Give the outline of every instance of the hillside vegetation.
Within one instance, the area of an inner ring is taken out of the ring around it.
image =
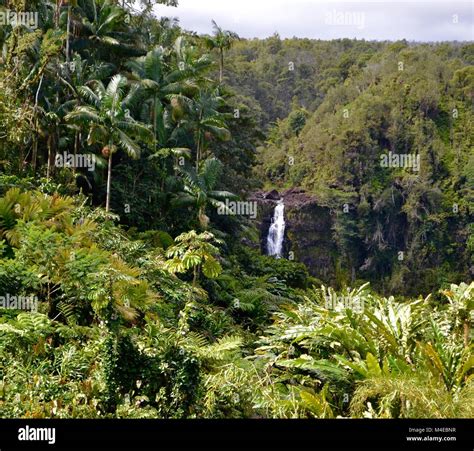
[[[417,45],[355,41],[245,40],[215,24],[212,37],[183,31],[174,20],[152,16],[150,5],[139,14],[113,0],[79,0],[66,3],[0,0],[0,8],[38,12],[38,27],[7,25],[0,30],[0,279],[0,418],[473,418],[474,414],[474,361],[472,339],[474,288],[471,266],[474,246],[472,219],[474,164],[472,149],[473,46],[465,44]],[[252,218],[233,215],[228,202],[244,202],[260,188],[303,187],[337,217],[332,236],[340,263],[338,287],[313,278],[303,263],[261,255],[256,249],[261,238]],[[420,154],[420,169],[381,167],[380,154]]]
[[[378,44],[344,41],[326,43],[295,40],[281,41],[277,55],[272,55],[272,39],[261,43],[242,43],[234,63],[238,66],[243,55],[259,53],[252,72],[260,80],[276,75],[278,70],[286,72],[288,79],[271,88],[277,100],[286,99],[285,105],[291,105],[288,116],[279,116],[259,154],[259,172],[269,187],[284,188],[298,186],[317,196],[320,204],[329,207],[335,217],[333,238],[339,255],[344,257],[344,268],[349,277],[355,272],[357,278],[369,280],[382,291],[412,294],[434,290],[444,282],[465,280],[474,274],[472,232],[474,193],[474,132],[473,111],[474,89],[473,44],[412,45],[404,42]],[[276,106],[258,95],[264,82],[250,83],[247,75],[241,83],[254,93],[262,109],[271,117]],[[293,73],[285,64],[290,53],[296,62]],[[326,54],[332,55],[320,65],[319,61]],[[347,71],[340,70],[343,63],[348,64]],[[278,93],[279,88],[285,92],[286,97]],[[320,76],[327,83],[321,85]],[[340,47],[348,49],[341,54]],[[318,94],[324,99],[317,102]]]

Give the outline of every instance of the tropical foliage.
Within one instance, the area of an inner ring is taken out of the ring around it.
[[[245,40],[213,23],[213,37],[183,31],[175,19],[154,17],[153,3],[177,6],[174,0],[134,3],[110,0],[77,0],[65,2],[0,0],[0,8],[38,12],[38,27],[4,25],[0,31],[0,395],[0,416],[11,418],[437,418],[474,417],[473,301],[472,260],[473,251],[472,44],[419,44],[354,41],[281,40],[277,35],[265,40]],[[333,289],[325,278],[315,279],[303,263],[261,255],[264,218],[236,215],[233,206],[253,202],[256,188],[304,187],[334,213],[332,258],[342,275]],[[406,170],[387,171],[376,164],[380,152],[407,150],[420,154],[424,172],[418,177]],[[396,68],[401,59],[406,70]]]

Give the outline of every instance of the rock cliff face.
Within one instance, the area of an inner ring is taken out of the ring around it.
[[[260,245],[262,253],[266,253],[268,231],[271,224],[276,204],[279,199],[283,199],[285,206],[285,219],[286,225],[284,247],[284,257],[293,260],[304,263],[312,275],[327,283],[333,281],[335,277],[335,258],[336,252],[331,239],[333,221],[329,208],[319,205],[317,197],[307,194],[303,189],[293,188],[280,193],[276,191],[266,192],[256,192],[252,199],[258,202],[258,212],[256,220],[256,225],[260,233]]]

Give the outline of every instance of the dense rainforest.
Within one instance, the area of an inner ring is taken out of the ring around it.
[[[0,418],[474,418],[474,362],[472,339],[474,275],[474,44],[456,42],[428,43],[293,39],[244,39],[214,23],[212,36],[182,29],[177,20],[154,15],[156,3],[178,6],[175,0],[128,2],[108,0],[36,1],[0,0],[0,11],[23,11],[23,22],[2,24],[0,37]],[[271,253],[266,246],[269,224],[284,224],[284,206],[287,202],[287,235],[279,235],[282,249]]]

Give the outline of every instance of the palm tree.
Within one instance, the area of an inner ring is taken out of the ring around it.
[[[130,110],[136,100],[136,89],[130,89],[127,94],[125,90],[128,84],[127,79],[122,75],[115,75],[111,80],[106,88],[101,81],[95,80],[89,83],[91,86],[81,86],[78,90],[88,105],[79,105],[70,113],[66,116],[66,120],[88,127],[88,137],[87,141],[89,145],[96,144],[104,145],[102,153],[108,160],[107,191],[106,198],[106,211],[110,211],[110,201],[112,166],[112,157],[118,146],[134,159],[140,155],[140,148],[134,138],[139,139],[146,143],[152,143],[153,135],[146,125],[133,119],[130,115]]]
[[[72,8],[78,6],[78,0],[69,0],[67,4],[67,15],[66,36],[66,47],[65,51],[66,55],[66,62],[69,63],[70,61],[70,44],[71,32],[72,12]]]
[[[167,107],[171,109],[173,118],[179,116],[184,103],[191,103],[190,98],[198,92],[198,88],[194,80],[196,73],[201,73],[210,67],[210,60],[199,61],[191,68],[181,68],[175,67],[168,61],[165,50],[161,47],[156,47],[144,56],[132,60],[126,63],[131,72],[131,79],[139,88],[144,99],[142,106],[142,117],[146,116],[150,123],[152,123],[157,145],[161,147],[165,147],[164,118],[164,111]]]
[[[184,179],[184,192],[179,195],[172,203],[176,206],[195,206],[198,211],[198,219],[202,228],[206,229],[210,220],[206,215],[206,207],[210,205],[216,208],[220,208],[226,211],[227,207],[223,201],[227,199],[236,199],[237,196],[227,191],[219,191],[214,189],[218,182],[222,169],[222,163],[218,160],[214,158],[205,161],[198,173],[193,167],[184,167],[178,166],[177,169],[182,175]]]
[[[72,32],[68,47],[73,50],[92,58],[116,62],[114,56],[118,54],[132,56],[143,55],[145,52],[137,36],[136,30],[127,23],[126,17],[127,11],[111,0],[83,0],[76,6],[68,10],[68,27]]]
[[[220,96],[219,89],[212,89],[202,90],[192,103],[188,118],[182,120],[181,124],[183,128],[193,133],[196,150],[196,171],[199,171],[201,160],[207,158],[206,152],[209,148],[210,141],[214,137],[222,141],[227,141],[232,139],[226,123],[226,115],[218,110],[225,104],[225,100]]]
[[[225,51],[230,49],[236,40],[239,40],[240,38],[236,33],[228,30],[222,30],[222,28],[218,26],[214,20],[212,21],[214,33],[212,37],[206,37],[205,40],[206,46],[210,49],[218,49],[219,53],[219,80],[221,84],[223,80],[224,60],[224,55]]]

